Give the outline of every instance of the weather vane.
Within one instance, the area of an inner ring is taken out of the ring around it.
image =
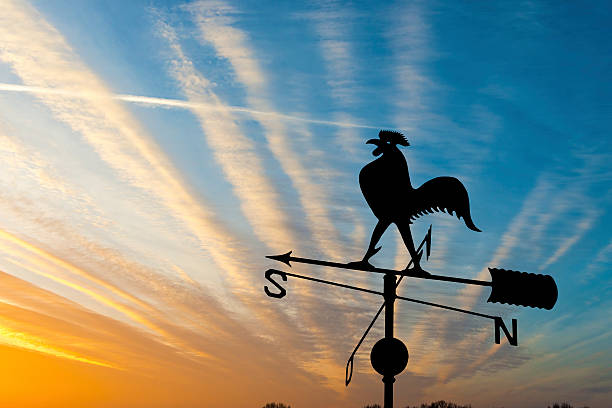
[[[378,221],[373,231],[368,248],[362,260],[348,263],[340,263],[292,256],[292,252],[266,257],[291,266],[290,262],[309,264],[383,274],[383,292],[302,275],[270,269],[265,272],[265,277],[278,291],[274,292],[264,285],[265,294],[274,298],[283,298],[287,292],[273,277],[277,274],[284,282],[289,277],[298,278],[382,296],[383,302],[348,359],[345,372],[345,386],[349,385],[352,377],[354,356],[381,313],[385,309],[384,329],[385,335],[373,347],[370,354],[371,364],[376,371],[383,376],[384,390],[384,408],[393,408],[393,386],[396,376],[404,370],[408,361],[408,350],[402,341],[394,337],[394,304],[396,299],[454,311],[493,320],[495,343],[500,344],[500,329],[504,334],[511,346],[518,346],[517,320],[513,318],[510,332],[501,317],[396,295],[396,290],[404,277],[452,282],[471,285],[490,286],[491,291],[488,302],[552,309],[557,299],[557,288],[552,276],[489,267],[492,281],[485,281],[430,274],[421,268],[420,263],[424,251],[428,260],[431,250],[431,226],[416,250],[410,228],[413,220],[425,214],[444,211],[462,218],[469,229],[480,232],[471,219],[468,194],[462,183],[454,177],[438,177],[428,181],[416,189],[412,188],[406,160],[398,146],[410,146],[405,137],[400,132],[381,130],[378,139],[372,139],[365,142],[376,146],[372,154],[379,157],[362,168],[359,177],[359,182],[363,195]],[[385,231],[392,223],[396,225],[411,257],[409,264],[401,271],[374,267],[369,261],[381,248],[376,246]]]

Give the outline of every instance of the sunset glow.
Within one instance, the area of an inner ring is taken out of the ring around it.
[[[289,268],[264,257],[293,250],[294,255],[342,262],[357,261],[363,256],[376,220],[359,190],[358,171],[374,158],[368,141],[384,128],[402,132],[411,144],[403,149],[415,187],[436,176],[450,175],[461,179],[469,192],[472,218],[482,232],[471,231],[449,214],[435,214],[415,220],[412,230],[417,244],[432,223],[432,256],[421,266],[435,274],[490,280],[488,266],[553,275],[560,293],[553,311],[486,303],[490,288],[406,278],[398,294],[519,321],[519,347],[494,343],[492,322],[411,303],[396,304],[395,334],[409,347],[409,363],[394,385],[397,408],[443,399],[482,408],[501,407],[542,408],[564,400],[576,406],[607,407],[612,399],[612,222],[612,151],[610,143],[610,10],[609,3],[400,1],[396,2],[128,1],[76,1],[0,0],[0,335],[0,407],[253,407],[280,400],[292,407],[360,407],[382,401],[382,380],[370,365],[369,349],[384,335],[380,319],[355,357],[352,383],[344,387],[345,362],[382,301],[378,296],[289,279],[282,300],[264,295],[267,268]],[[294,264],[290,271],[382,291],[382,279],[372,274]],[[410,257],[394,226],[381,239],[382,249],[371,261],[379,267],[404,269]]]

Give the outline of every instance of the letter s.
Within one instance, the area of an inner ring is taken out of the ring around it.
[[[287,281],[287,277],[284,272],[273,269],[268,269],[265,273],[265,278],[275,286],[280,291],[277,293],[271,292],[268,288],[268,286],[264,286],[264,290],[266,294],[270,297],[279,298],[283,298],[286,294],[286,290],[275,281],[272,277],[272,275],[279,275],[283,281]]]

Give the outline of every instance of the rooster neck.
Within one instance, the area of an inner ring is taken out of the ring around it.
[[[394,147],[385,152],[381,158],[382,159],[386,160],[389,173],[387,177],[391,177],[396,181],[403,186],[413,189],[410,178],[407,161],[404,155],[395,145]]]
[[[384,151],[381,156],[364,166],[360,174],[369,178],[374,179],[397,186],[401,185],[404,188],[413,189],[410,178],[407,162],[403,153],[395,146]]]

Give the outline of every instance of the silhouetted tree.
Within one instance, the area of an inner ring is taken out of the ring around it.
[[[459,405],[451,402],[447,402],[443,400],[438,401],[428,404],[421,404],[419,408],[471,408],[471,405]],[[416,408],[418,407],[413,407]]]
[[[283,404],[285,403],[280,403],[272,402],[273,403],[268,403],[263,407],[261,408],[292,408],[288,405]]]
[[[417,406],[411,407],[413,408],[471,408],[471,405],[459,405],[451,402],[447,402],[442,400],[438,401],[427,404],[422,404],[418,407]],[[367,405],[362,408],[383,408],[378,404],[371,405]],[[410,406],[405,407],[407,408],[411,408]]]
[[[443,400],[438,401],[427,404],[422,404],[419,406],[413,406],[412,408],[471,408],[471,405],[459,405],[451,402],[447,402]],[[546,408],[575,408],[568,403],[564,402],[560,404],[555,402],[551,407],[550,405]],[[365,405],[363,408],[382,408],[380,404]],[[276,408],[274,405],[269,408]],[[589,408],[587,405],[582,408]],[[406,406],[405,408],[411,408],[410,406]],[[268,406],[264,407],[268,408]]]
[[[427,404],[422,404],[418,407],[417,406],[411,407],[413,408],[471,408],[471,405],[459,405],[451,402],[447,402],[442,400],[434,402]],[[362,408],[383,408],[378,404],[371,405],[367,405]],[[410,406],[405,407],[407,408],[411,408]]]

